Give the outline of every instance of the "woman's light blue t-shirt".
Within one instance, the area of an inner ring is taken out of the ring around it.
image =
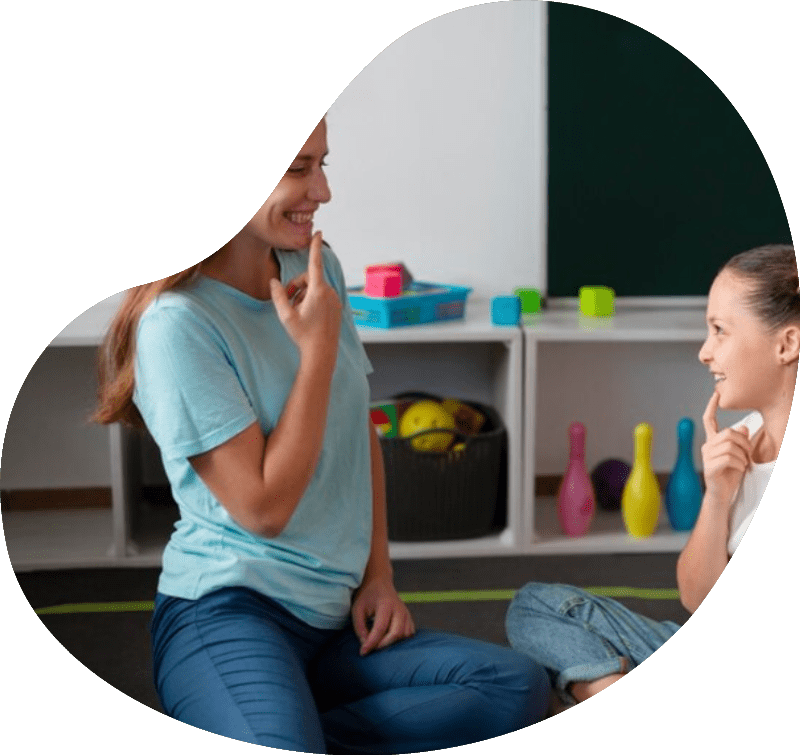
[[[368,423],[369,386],[366,377],[372,370],[352,320],[342,270],[333,252],[323,247],[324,274],[343,302],[342,323],[322,451],[314,476],[283,532],[269,540],[252,533],[237,524],[196,474],[187,458],[217,447],[257,421],[267,436],[279,421],[299,365],[298,350],[279,321],[273,302],[259,300],[219,281],[203,276],[185,287],[162,294],[143,314],[137,331],[134,401],[157,445],[181,516],[166,548],[158,588],[163,594],[192,599],[228,586],[245,586],[270,597],[307,623],[318,628],[339,628],[348,621],[352,591],[360,585],[370,550],[372,525],[372,496]],[[284,285],[307,269],[308,251],[276,251]]]

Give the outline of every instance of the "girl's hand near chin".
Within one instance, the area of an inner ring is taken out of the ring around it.
[[[706,435],[706,441],[702,447],[703,472],[706,486],[706,496],[715,507],[721,507],[727,510],[732,503],[744,475],[752,467],[752,447],[749,437],[749,431],[745,426],[737,429],[727,428],[719,431],[716,416],[720,398],[719,393],[715,390],[703,414],[703,423]]]

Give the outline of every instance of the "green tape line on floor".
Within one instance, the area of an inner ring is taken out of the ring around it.
[[[510,601],[517,590],[504,590],[446,591],[434,592],[414,592],[400,593],[400,597],[407,603],[469,602],[486,601]],[[620,598],[636,598],[650,600],[679,600],[679,593],[677,589],[671,588],[640,588],[620,586],[611,587],[587,587],[583,589],[592,594],[605,597]]]
[[[154,601],[128,601],[126,602],[111,602],[81,603],[65,604],[37,609],[34,612],[39,615],[66,614],[91,613],[108,613],[152,611],[154,606]]]
[[[470,602],[489,601],[510,601],[516,592],[513,588],[501,590],[462,590],[438,591],[400,592],[400,598],[408,604],[421,603]],[[153,601],[130,601],[126,602],[106,602],[65,604],[35,609],[36,615],[46,615],[92,613],[144,612],[153,610]],[[586,591],[599,596],[615,598],[635,598],[647,600],[679,600],[679,590],[672,588],[642,588],[619,586],[610,587],[585,587]]]

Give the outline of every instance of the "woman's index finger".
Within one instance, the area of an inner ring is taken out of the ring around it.
[[[323,277],[322,240],[322,235],[321,231],[316,231],[313,236],[309,248],[309,253],[308,274],[309,284],[313,284],[322,281]]]
[[[703,417],[703,423],[707,439],[711,438],[718,433],[718,426],[716,414],[719,403],[719,393],[715,390],[712,395],[704,412]]]

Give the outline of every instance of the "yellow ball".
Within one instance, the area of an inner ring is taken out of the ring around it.
[[[406,438],[424,430],[435,429],[455,430],[456,426],[453,416],[436,401],[426,399],[413,403],[402,415],[399,428],[400,437]],[[442,432],[440,433],[429,433],[411,440],[412,447],[417,451],[440,452],[446,451],[454,437],[451,432]]]

